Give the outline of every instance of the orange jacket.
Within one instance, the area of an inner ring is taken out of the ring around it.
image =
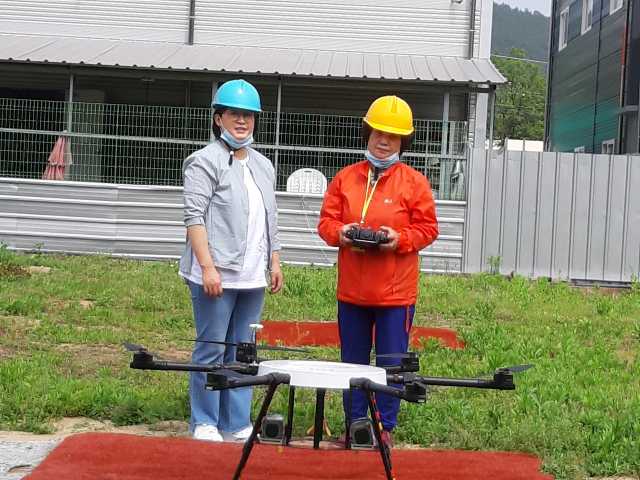
[[[383,252],[378,250],[354,251],[339,245],[339,230],[344,224],[360,222],[367,188],[369,161],[362,161],[340,171],[330,184],[325,194],[318,229],[319,235],[331,246],[340,246],[338,258],[338,282],[337,299],[359,305],[384,306],[412,305],[416,302],[419,270],[419,251],[434,242],[439,234],[434,201],[428,180],[414,169],[400,162],[396,163],[380,177],[365,218],[364,227],[370,226],[375,232],[384,226],[394,229],[399,235],[398,248],[392,252]]]

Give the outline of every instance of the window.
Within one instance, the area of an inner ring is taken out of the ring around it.
[[[559,45],[558,49],[559,51],[565,48],[567,44],[568,39],[569,15],[569,6],[561,12],[560,17],[559,41]]]
[[[574,153],[585,153],[585,146],[580,146],[575,148],[574,149]]]
[[[612,155],[616,152],[614,152],[615,144],[615,139],[613,139],[602,142],[602,154],[605,154]]]
[[[610,0],[610,14],[611,14],[623,7],[624,0]]]
[[[593,10],[593,0],[583,0],[582,21],[581,34],[588,32],[591,28],[592,24]],[[617,0],[610,0],[615,1]]]

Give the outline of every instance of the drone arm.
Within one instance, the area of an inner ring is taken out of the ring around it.
[[[392,376],[394,382],[407,383],[414,381],[426,385],[433,386],[456,387],[483,389],[506,390],[515,390],[515,385],[512,380],[512,376],[507,376],[511,378],[502,378],[495,374],[493,379],[475,379],[455,378],[433,377],[426,377],[422,376],[405,374],[401,380],[394,379],[399,376]]]
[[[207,374],[207,381],[205,385],[205,389],[215,391],[225,390],[239,388],[266,385],[271,385],[288,384],[290,381],[290,375],[281,373],[272,373],[262,376],[244,377],[240,378],[234,377],[230,378],[225,375],[213,373]]]
[[[404,397],[404,391],[390,386],[380,384],[364,378],[352,378],[350,382],[351,387],[364,391],[368,390],[372,392],[378,393],[385,394],[392,396],[403,399]]]
[[[215,372],[216,369],[222,367],[215,365],[204,365],[185,363],[161,361],[152,361],[139,364],[134,361],[130,365],[132,369],[151,370],[176,371],[199,372]]]
[[[254,386],[276,384],[274,385],[290,383],[290,375],[281,373],[270,373],[264,376],[260,376],[241,378],[230,378],[229,380],[230,388],[237,388]]]
[[[140,354],[135,353],[130,366],[133,369],[148,370],[173,371],[198,372],[213,373],[222,368],[229,370],[236,370],[241,374],[253,374],[251,366],[227,365],[208,365],[178,362],[160,361],[153,360],[153,356],[142,353]]]

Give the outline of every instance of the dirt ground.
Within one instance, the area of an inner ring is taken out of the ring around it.
[[[91,432],[122,433],[145,436],[166,437],[186,437],[190,436],[188,429],[189,425],[188,422],[170,421],[172,422],[159,422],[153,426],[143,425],[139,425],[120,427],[115,426],[112,422],[108,421],[103,422],[96,420],[84,418],[65,418],[53,423],[55,433],[48,435],[43,435],[14,431],[4,431],[0,430],[0,441],[21,441],[25,442],[42,441],[61,440],[75,434]]]

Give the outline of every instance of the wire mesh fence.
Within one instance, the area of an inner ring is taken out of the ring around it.
[[[211,110],[207,108],[193,108],[64,102],[0,98],[0,177],[42,178],[55,143],[62,136],[67,138],[68,157],[64,178],[68,180],[110,183],[164,185],[182,185],[181,169],[184,158],[211,142]],[[365,146],[361,137],[362,117],[291,113],[281,113],[279,120],[276,112],[262,112],[260,119],[260,129],[255,148],[271,160],[276,170],[276,189],[285,191],[288,177],[300,168],[312,168],[320,171],[329,181],[343,168],[362,159]],[[424,174],[429,179],[436,199],[466,199],[464,171],[466,167],[468,134],[466,122],[449,122],[417,119],[415,141],[402,160]]]

